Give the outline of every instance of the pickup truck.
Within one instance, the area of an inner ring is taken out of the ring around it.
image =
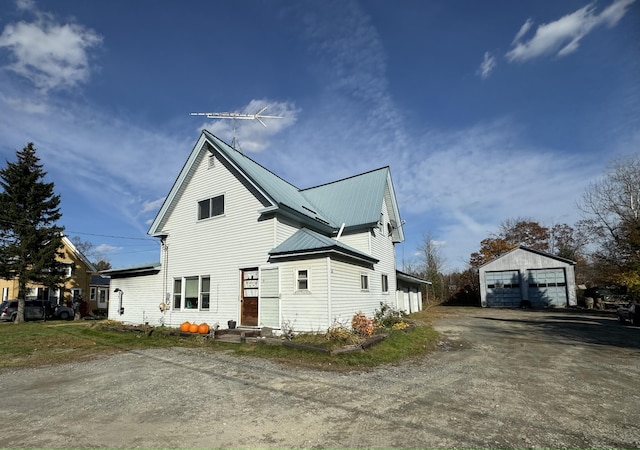
[[[624,324],[628,321],[633,325],[640,325],[640,303],[630,303],[624,306],[620,306],[617,311],[618,319],[620,323]]]

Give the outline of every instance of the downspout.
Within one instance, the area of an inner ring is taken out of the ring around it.
[[[163,283],[163,297],[162,301],[166,306],[168,302],[169,304],[168,291],[168,246],[166,242],[167,237],[166,236],[161,239],[161,246],[163,254],[163,259],[162,266],[164,282]],[[161,315],[165,315],[166,310],[170,308],[165,308],[162,309]],[[171,326],[171,314],[169,317],[169,326]]]
[[[327,319],[328,321],[327,325],[327,329],[332,327],[332,285],[331,280],[332,276],[331,269],[331,259],[328,255],[326,258],[327,282],[327,311],[328,315]]]

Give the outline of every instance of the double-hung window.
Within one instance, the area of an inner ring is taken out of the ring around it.
[[[173,293],[174,305],[174,309],[177,310],[181,309],[182,289],[182,279],[180,278],[176,278],[178,279],[174,279],[174,288]]]
[[[389,292],[388,279],[388,275],[384,274],[381,275],[382,291],[383,293],[387,293]]]
[[[360,278],[361,286],[361,290],[366,291],[369,289],[369,278],[367,274],[361,274]]]
[[[199,289],[199,277],[185,277],[185,309],[198,309]]]
[[[198,202],[198,220],[208,219],[209,218],[224,215],[225,208],[224,199],[224,195],[220,195],[218,196],[204,200]]]
[[[201,301],[200,305],[201,310],[209,310],[210,306],[210,277],[206,276],[201,277],[200,299]]]
[[[297,270],[296,281],[297,292],[298,291],[305,291],[309,289],[309,274],[308,270],[304,269],[300,270]]]

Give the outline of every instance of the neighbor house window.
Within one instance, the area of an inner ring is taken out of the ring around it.
[[[297,280],[297,290],[308,290],[309,286],[309,283],[308,270],[304,269],[305,270],[299,270],[298,269],[296,278]]]
[[[206,219],[212,217],[219,216],[224,214],[224,195],[220,195],[209,199],[198,202],[198,219],[201,220]]]
[[[90,290],[90,300],[93,301],[96,299],[96,289],[95,287],[91,287]]]
[[[381,275],[382,292],[384,293],[388,293],[389,289],[388,282],[388,275],[384,274]]]
[[[186,277],[185,280],[185,309],[198,309],[198,299],[199,295],[198,291],[199,277]]]
[[[173,300],[174,309],[177,310],[181,309],[181,304],[182,280],[180,279],[174,279]]]
[[[364,274],[361,274],[360,278],[361,284],[361,289],[364,290],[369,290],[368,275]]]
[[[201,287],[200,291],[201,307],[202,310],[209,310],[210,298],[210,277],[206,276],[201,278]]]

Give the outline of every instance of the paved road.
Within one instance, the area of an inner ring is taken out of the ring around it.
[[[362,373],[343,374],[290,369],[258,359],[187,349],[156,350],[127,353],[84,363],[3,373],[0,403],[0,447],[275,447],[279,448],[374,447],[640,447],[640,402],[638,394],[640,375],[640,328],[619,326],[612,317],[551,311],[547,312],[466,308],[443,308],[443,317],[434,324],[443,336],[439,351],[419,359]]]

